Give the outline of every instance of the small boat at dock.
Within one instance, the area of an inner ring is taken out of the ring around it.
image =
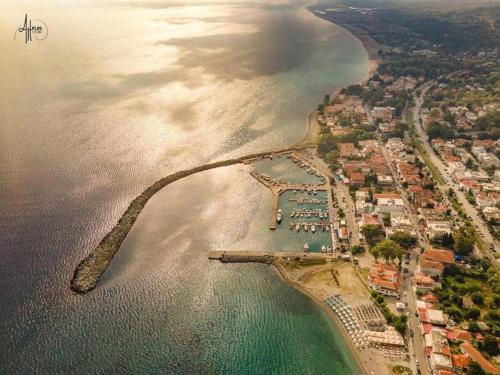
[[[324,245],[322,245],[321,250],[322,253],[326,253],[326,246]]]
[[[306,243],[303,248],[304,252],[308,252],[309,251],[309,247],[307,243]]]
[[[315,224],[312,224],[311,226],[311,230],[314,234],[316,230],[316,228]]]
[[[296,233],[297,232],[301,231],[300,230],[300,224],[299,223],[295,224]]]
[[[278,209],[277,216],[277,222],[280,223],[281,223],[282,219],[282,210],[280,209]]]

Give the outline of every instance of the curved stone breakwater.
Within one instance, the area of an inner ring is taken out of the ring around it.
[[[137,218],[150,198],[164,187],[176,181],[193,174],[208,170],[232,165],[242,163],[248,163],[255,159],[277,154],[298,151],[302,148],[294,147],[284,149],[253,154],[234,159],[230,159],[203,165],[187,170],[177,172],[167,176],[157,181],[145,190],[131,202],[128,208],[112,230],[105,236],[97,247],[86,257],[79,263],[74,272],[73,277],[70,283],[70,287],[74,292],[84,294],[94,289],[101,276],[106,270],[110,263],[113,257],[119,249],[121,244],[133,226]]]

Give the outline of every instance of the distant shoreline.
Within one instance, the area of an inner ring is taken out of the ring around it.
[[[369,79],[376,71],[380,63],[380,58],[377,52],[382,49],[382,46],[366,32],[359,28],[349,24],[345,23],[339,23],[313,11],[313,9],[309,9],[315,16],[338,26],[344,29],[351,34],[361,41],[364,47],[368,54],[369,61],[368,62],[368,67],[367,76],[365,80]]]

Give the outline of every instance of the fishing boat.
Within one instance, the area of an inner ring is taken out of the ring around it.
[[[278,209],[277,218],[277,222],[280,223],[281,223],[282,219],[282,210],[280,209]]]
[[[326,253],[326,246],[324,245],[322,245],[321,250],[322,253]]]
[[[309,247],[307,243],[306,243],[303,248],[304,250],[304,252],[308,252],[309,251]]]
[[[316,230],[316,228],[315,224],[312,224],[311,226],[311,230],[314,234]]]

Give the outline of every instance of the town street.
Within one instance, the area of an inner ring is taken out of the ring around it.
[[[421,125],[420,109],[423,102],[423,96],[433,82],[431,82],[423,88],[420,96],[415,98],[416,104],[413,110],[413,120],[417,135],[429,157],[431,161],[436,167],[445,181],[445,185],[438,185],[445,196],[450,188],[453,190],[459,202],[462,206],[466,214],[476,226],[482,238],[486,240],[488,247],[492,244],[497,252],[500,250],[498,242],[495,241],[485,223],[474,206],[470,204],[456,182],[452,178],[441,160],[436,154],[428,142],[428,138]],[[492,260],[496,260],[495,259],[488,249],[488,257]]]

